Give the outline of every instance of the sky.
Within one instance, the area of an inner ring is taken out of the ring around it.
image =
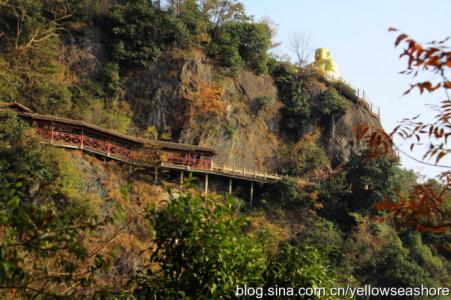
[[[420,95],[417,91],[403,97],[403,94],[414,80],[410,77],[398,73],[406,68],[406,61],[398,59],[402,48],[395,49],[394,42],[398,33],[388,32],[388,27],[393,27],[421,42],[428,42],[434,40],[441,40],[451,35],[451,0],[375,0],[371,1],[353,0],[242,0],[248,13],[258,20],[267,16],[278,26],[278,33],[274,40],[283,44],[272,51],[278,55],[290,55],[290,36],[295,32],[302,32],[306,35],[311,35],[311,48],[328,48],[331,52],[332,57],[338,65],[342,77],[356,87],[364,90],[370,101],[381,109],[381,121],[385,130],[389,132],[405,117],[413,117],[421,113],[422,120],[432,120],[433,113],[430,108],[426,107],[425,103],[438,103],[446,98],[442,92],[431,95]],[[445,169],[420,164],[401,154],[402,165],[428,177],[433,177]],[[401,149],[417,158],[421,158],[424,151],[409,152],[410,143],[398,140]],[[451,157],[446,157],[439,164],[451,166]],[[434,78],[428,75],[427,79]]]

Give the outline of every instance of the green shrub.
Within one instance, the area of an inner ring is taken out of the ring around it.
[[[46,18],[43,13],[45,5],[41,1],[25,0],[13,0],[8,3],[2,3],[0,7],[0,18],[2,21],[0,24],[0,50],[16,50],[21,49],[25,50],[30,49],[41,42],[45,44],[47,39],[52,39],[52,35],[45,34],[50,32],[54,32],[56,26],[56,22]]]
[[[348,229],[355,223],[349,214],[355,212],[367,215],[379,214],[373,207],[374,203],[383,200],[386,194],[389,197],[396,197],[396,193],[400,190],[400,182],[398,178],[399,168],[399,162],[385,156],[369,159],[367,155],[367,150],[360,153],[352,153],[348,162],[341,174],[321,183],[320,188],[320,199],[325,207],[325,214],[344,228]]]
[[[267,285],[273,287],[276,285],[283,287],[303,287],[307,288],[320,287],[332,287],[336,286],[335,278],[335,274],[326,267],[326,261],[316,249],[307,247],[301,250],[286,243],[280,245],[279,251],[270,258],[264,277]],[[311,299],[321,299],[318,294]],[[333,297],[329,299],[339,299]],[[286,296],[294,296],[292,295],[283,295]]]
[[[194,43],[199,36],[207,33],[210,22],[208,16],[202,8],[200,4],[197,0],[184,0],[179,6],[179,12],[178,16],[185,25],[193,37],[195,39],[189,42]]]
[[[0,57],[0,101],[17,101],[20,97],[20,91],[22,87],[22,83],[20,78],[13,73],[11,73],[11,70],[8,70],[6,64],[2,64]]]
[[[285,105],[282,109],[283,119],[283,127],[295,133],[297,137],[302,135],[305,129],[306,124],[310,123],[312,110],[311,109],[311,100],[310,96],[307,92],[302,86],[302,82],[296,81],[291,84],[293,85],[290,89],[290,97],[285,100]]]
[[[260,111],[265,111],[275,104],[275,98],[272,96],[262,96],[254,99],[254,105],[253,105],[257,113],[262,112]]]
[[[214,57],[221,66],[228,68],[235,73],[245,65],[258,74],[267,72],[268,55],[267,52],[271,44],[271,34],[267,25],[263,23],[241,22],[228,22],[221,26],[221,32],[217,38],[213,40],[210,49],[210,55]]]
[[[142,68],[149,62],[157,60],[165,49],[172,46],[177,46],[182,48],[188,46],[191,39],[190,33],[185,24],[170,11],[158,11],[145,0],[134,0],[112,5],[108,12],[102,21],[103,28],[106,33],[105,39],[112,58],[119,63],[122,69],[127,70],[134,68]]]
[[[278,94],[280,99],[285,103],[291,98],[291,94],[292,84],[298,71],[296,66],[286,61],[279,61],[278,59],[271,57],[268,61],[268,65],[269,73],[277,86]]]
[[[233,36],[229,31],[224,31],[217,42],[211,44],[210,49],[210,54],[217,62],[220,66],[225,67],[228,71],[229,75],[235,76],[239,71],[244,67],[245,63],[239,52],[237,38]]]
[[[356,94],[356,92],[353,87],[350,86],[350,85],[343,81],[339,80],[334,83],[333,86],[338,92],[339,94],[355,103],[359,102],[358,101],[358,97]]]
[[[450,274],[448,272],[446,259],[436,253],[432,247],[423,242],[420,232],[409,232],[407,237],[406,246],[409,250],[409,256],[416,261],[419,266],[430,274],[429,276],[437,282],[445,285],[450,282],[451,278]]]
[[[235,136],[236,132],[236,127],[230,122],[226,122],[224,128],[225,135],[229,138],[233,138]]]
[[[345,249],[347,265],[360,280],[362,284],[371,284],[386,287],[410,287],[423,285],[428,286],[437,286],[437,283],[426,270],[418,265],[409,255],[409,251],[398,236],[395,230],[386,224],[375,224],[370,222],[369,218],[359,216],[357,222],[358,224],[351,233],[346,243]]]
[[[159,211],[151,211],[148,217],[155,229],[155,247],[151,260],[158,268],[148,269],[146,273],[137,278],[138,287],[135,291],[136,297],[190,298],[194,299],[201,298],[233,298],[236,285],[246,285],[258,286],[262,284],[262,276],[265,266],[265,260],[262,247],[250,237],[243,233],[246,220],[238,216],[239,202],[231,197],[223,199],[209,197],[205,198],[188,194],[184,194],[175,199],[172,195],[167,207]]]
[[[297,143],[289,147],[287,155],[288,160],[285,166],[289,173],[289,174],[301,177],[308,177],[316,173],[320,172],[328,166],[328,162],[329,160],[324,150],[318,145],[319,131],[313,131],[313,132],[305,134],[301,137]]]
[[[326,266],[326,261],[318,250],[309,247],[297,248],[285,243],[281,244],[275,251],[271,251],[263,235],[258,238],[245,233],[249,221],[242,217],[237,210],[240,206],[237,200],[229,196],[225,198],[202,197],[189,194],[182,194],[176,198],[172,196],[167,206],[158,211],[150,209],[148,217],[156,232],[151,260],[152,266],[136,278],[137,287],[134,292],[136,297],[191,298],[226,299],[235,297],[236,286],[285,286],[289,287],[302,286],[307,287],[320,286],[329,287],[335,285],[335,274]]]
[[[342,234],[337,225],[330,221],[316,215],[317,214],[313,211],[302,213],[302,220],[301,220],[303,227],[296,235],[296,245],[301,249],[306,246],[315,247],[323,255],[338,264],[342,258],[343,254],[341,250],[343,245]]]
[[[102,76],[102,80],[104,85],[106,107],[108,108],[109,106],[108,104],[113,101],[118,99],[121,95],[122,91],[122,82],[121,77],[119,73],[119,65],[114,63],[110,63],[105,65]]]
[[[320,118],[329,117],[333,115],[338,116],[343,115],[346,111],[350,105],[349,101],[338,93],[336,89],[330,88],[319,95],[318,100],[316,107],[316,112]]]
[[[22,188],[28,191],[33,185],[43,181],[47,181],[51,179],[51,173],[47,167],[48,159],[43,152],[38,140],[28,137],[25,133],[28,128],[26,123],[17,118],[14,112],[6,111],[0,111],[0,186],[8,186],[13,185],[19,182],[22,184]]]
[[[399,161],[395,161],[387,156],[383,156],[372,159],[367,158],[366,151],[359,154],[352,154],[346,167],[346,178],[351,187],[351,198],[350,206],[354,209],[363,212],[366,210],[371,209],[373,204],[377,201],[382,201],[385,195],[395,198],[398,188],[396,175],[399,168]]]
[[[312,204],[309,197],[309,192],[298,184],[297,180],[293,179],[287,179],[282,181],[279,181],[275,184],[270,186],[264,193],[262,198],[265,200],[263,202],[269,209],[276,208],[292,209],[297,208],[308,208]]]
[[[313,69],[305,69],[299,70],[294,66],[286,62],[271,65],[272,71],[272,75],[278,87],[279,97],[285,105],[281,111],[283,115],[282,127],[290,133],[294,134],[295,141],[308,130],[310,125],[314,125],[318,118],[317,108],[319,95],[323,93],[325,86],[319,79],[318,73]]]

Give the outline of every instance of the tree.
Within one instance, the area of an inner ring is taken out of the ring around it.
[[[419,243],[423,247],[423,255],[427,255],[427,250],[431,250],[426,246],[421,244],[421,241],[412,247],[408,248],[398,235],[394,228],[385,223],[373,223],[369,218],[354,214],[357,224],[349,234],[344,247],[346,265],[354,275],[357,275],[362,285],[369,283],[384,287],[427,286],[439,286],[444,283],[449,279],[441,276],[445,270],[441,269],[439,274],[432,272],[428,272],[425,262],[416,261],[417,250],[415,249]],[[435,260],[441,263],[441,259],[436,255]]]
[[[47,3],[43,3],[36,1],[25,0],[25,1],[11,0],[0,3],[0,19],[2,19],[0,26],[0,38],[6,41],[5,45],[14,45],[15,50],[28,50],[36,44],[44,43],[48,40],[57,36],[60,31],[64,30],[60,23],[71,16],[69,1],[63,4],[58,1],[50,1]],[[44,10],[48,15],[42,14]]]
[[[393,139],[396,134],[403,139],[412,141],[410,147],[411,151],[425,139],[428,141],[429,146],[423,155],[422,159],[417,161],[430,165],[437,166],[441,160],[451,152],[448,146],[448,139],[451,134],[451,99],[448,91],[451,87],[451,83],[447,77],[447,73],[451,67],[451,53],[445,44],[448,38],[441,41],[434,41],[424,46],[405,34],[399,34],[395,42],[395,46],[406,45],[400,57],[408,59],[406,69],[400,73],[416,77],[423,72],[431,73],[435,76],[433,81],[420,81],[412,84],[405,94],[409,93],[414,89],[418,89],[421,94],[425,92],[433,93],[440,90],[444,91],[446,97],[437,108],[438,112],[433,122],[420,121],[419,116],[403,119],[400,124],[389,134],[364,125],[356,129],[360,138],[367,141],[371,148],[373,157],[392,151],[395,146]],[[403,197],[400,201],[387,197],[377,205],[377,209],[391,211],[397,221],[421,231],[442,232],[451,230],[449,196],[451,189],[451,166],[440,166],[446,168],[440,175],[443,185],[440,190],[429,184],[418,184],[413,192],[407,197]],[[432,164],[424,160],[435,158],[435,162]],[[389,31],[398,31],[390,27]]]
[[[396,191],[399,187],[396,178],[399,161],[386,156],[382,156],[372,160],[367,160],[367,151],[359,154],[352,154],[346,167],[346,180],[350,187],[351,192],[349,202],[350,209],[354,211],[365,212],[369,211],[375,203],[381,199],[386,195],[392,197],[396,196]]]
[[[247,20],[243,4],[235,0],[201,0],[202,8],[204,13],[208,15],[210,19],[213,24],[214,32],[215,32],[214,37],[216,37],[219,32],[219,29],[221,25],[228,21],[238,21]]]
[[[268,51],[271,45],[271,33],[269,27],[264,23],[240,22],[228,22],[221,26],[221,32],[213,42],[210,47],[210,54],[217,59],[219,64],[230,69],[233,74],[246,65],[258,74],[267,72],[268,55]]]
[[[301,250],[286,243],[281,244],[277,253],[270,258],[267,269],[264,276],[267,287],[274,287],[275,285],[283,287],[303,287],[307,288],[320,287],[336,287],[335,276],[325,265],[325,261],[319,251],[315,249],[307,247]],[[320,295],[313,295],[310,299],[321,299]],[[294,294],[280,295],[288,298]],[[327,299],[337,299],[334,296]]]
[[[62,154],[56,150],[47,152],[24,123],[9,111],[0,111],[0,267],[0,298],[9,294],[24,298],[41,297],[56,298],[64,296],[72,296],[78,285],[89,286],[92,282],[96,272],[107,265],[105,260],[95,251],[89,252],[85,236],[105,223],[99,220],[89,199],[81,190],[81,177],[74,168],[66,163]]]
[[[154,227],[156,233],[154,241],[155,246],[150,262],[159,268],[150,268],[136,278],[138,286],[134,294],[140,298],[144,297],[149,298],[157,297],[170,298],[186,297],[193,298],[205,297],[210,298],[233,298],[236,285],[246,285],[258,286],[262,284],[262,276],[265,266],[265,259],[262,246],[255,242],[252,237],[246,235],[243,231],[246,225],[246,219],[238,215],[239,202],[230,196],[224,199],[187,194],[183,194],[176,198],[172,193],[168,205],[159,211],[151,210],[148,215],[149,220]]]
[[[311,98],[310,96],[304,87],[304,81],[300,79],[294,79],[292,78],[289,83],[289,92],[286,94],[290,95],[286,100],[285,106],[281,109],[285,120],[284,125],[289,129],[294,131],[297,136],[301,136],[305,130],[305,126],[309,121],[312,113],[311,108]]]
[[[169,11],[158,11],[154,8],[145,0],[135,0],[120,4],[115,4],[111,6],[103,21],[103,26],[106,33],[106,41],[113,59],[125,70],[135,67],[144,67],[149,62],[156,61],[167,47],[176,46],[183,48],[189,46],[190,33],[186,25],[176,16]]]
[[[66,16],[71,15],[70,11],[54,8],[52,4],[59,1],[22,1],[12,0],[4,3],[0,8],[0,49],[1,53],[0,62],[0,96],[6,100],[20,101],[36,111],[43,112],[52,108],[53,113],[67,112],[70,107],[71,95],[67,83],[62,80],[64,71],[59,63],[60,51],[57,37],[64,27],[62,23]],[[60,5],[66,7],[65,3]]]
[[[306,247],[302,250],[286,243],[279,245],[275,251],[271,251],[264,237],[256,237],[248,232],[248,219],[239,213],[240,203],[230,196],[222,197],[203,197],[191,194],[182,194],[176,197],[170,192],[170,199],[166,207],[159,210],[150,209],[147,217],[155,230],[153,253],[147,270],[138,274],[133,283],[138,284],[133,294],[139,298],[189,298],[194,299],[203,298],[225,299],[234,298],[237,286],[261,286],[272,287],[276,285],[293,287],[298,286],[310,287],[319,286],[330,287],[335,286],[335,275],[327,266],[325,259],[317,249]]]
[[[321,118],[325,117],[338,116],[338,117],[344,114],[350,105],[350,101],[338,93],[336,89],[330,88],[320,94],[318,98],[319,102],[316,107],[316,111],[320,116]]]
[[[348,162],[344,167],[341,173],[320,183],[319,199],[324,205],[323,214],[334,220],[347,230],[355,223],[350,214],[356,213],[373,216],[381,216],[380,212],[374,209],[374,204],[381,200],[386,194],[397,200],[397,192],[403,189],[400,184],[404,184],[404,173],[399,167],[399,161],[393,157],[385,155],[372,159],[368,159],[368,153],[371,151],[367,149],[359,153],[352,153]]]
[[[311,35],[306,34],[300,31],[296,31],[291,34],[289,38],[290,51],[295,55],[296,59],[296,63],[299,68],[305,67],[310,60],[312,55],[313,51],[311,47]]]
[[[287,158],[289,156],[288,167],[289,173],[293,175],[308,178],[308,177],[318,175],[327,168],[328,162],[327,156],[324,150],[317,144],[320,134],[319,130],[315,130],[315,131],[304,134],[297,143],[289,147]]]

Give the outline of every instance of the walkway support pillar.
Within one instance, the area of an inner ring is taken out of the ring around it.
[[[54,139],[54,125],[52,121],[51,126],[51,139],[50,144],[52,144]]]
[[[231,196],[232,192],[232,178],[229,178],[229,193]]]
[[[158,181],[158,167],[155,167],[154,170],[154,183],[157,183]]]
[[[204,192],[204,195],[207,196],[208,192],[208,173],[206,173],[205,176]]]
[[[253,205],[253,195],[254,189],[253,191],[254,183],[255,182],[251,181],[250,192],[250,207],[254,206]]]
[[[84,137],[84,133],[83,129],[81,129],[80,144],[80,149],[83,149]]]
[[[184,171],[181,171],[180,176],[180,185],[182,185],[184,180]]]

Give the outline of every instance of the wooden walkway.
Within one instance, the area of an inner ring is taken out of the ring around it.
[[[207,166],[203,164],[193,165],[188,164],[176,163],[169,161],[163,161],[156,163],[150,163],[142,160],[129,158],[129,149],[121,149],[118,147],[110,147],[109,152],[107,147],[101,146],[98,140],[93,143],[81,144],[79,138],[67,139],[68,134],[54,133],[54,140],[48,139],[49,135],[41,130],[37,129],[38,134],[42,137],[44,142],[55,146],[72,149],[76,149],[102,156],[111,159],[139,166],[151,168],[157,168],[175,170],[204,174],[208,174],[256,182],[263,183],[273,183],[290,177],[275,173],[271,173],[225,165],[226,164],[218,164],[213,161]],[[59,139],[59,137],[67,137],[64,139]],[[84,140],[90,140],[85,137]]]
[[[307,184],[326,179],[340,172],[340,167],[313,178],[308,182],[299,178],[258,170],[253,170],[240,167],[216,163],[211,158],[217,153],[215,149],[194,145],[144,139],[126,135],[91,124],[76,120],[49,115],[36,114],[26,107],[15,102],[0,102],[0,110],[12,110],[16,112],[17,116],[23,119],[36,128],[36,132],[41,138],[43,143],[47,143],[55,146],[80,150],[130,164],[154,169],[157,175],[159,169],[180,170],[182,178],[184,172],[205,174],[206,182],[205,186],[208,187],[208,174],[230,178],[230,185],[232,179],[236,179],[260,183],[275,183],[283,180],[290,179]],[[205,159],[198,156],[179,157],[170,155],[178,152],[185,153],[198,153],[207,155]],[[157,153],[157,150],[161,150],[164,154]]]
[[[49,115],[36,114],[24,106],[14,102],[0,102],[0,110],[14,110],[19,117],[27,121],[36,128],[36,132],[41,138],[43,142],[56,146],[88,152],[115,160],[146,167],[185,171],[204,174],[209,174],[261,183],[274,183],[288,177],[275,173],[270,173],[259,170],[253,170],[216,163],[210,158],[198,158],[181,159],[167,154],[180,152],[205,153],[209,155],[214,155],[218,152],[211,148],[194,145],[152,140],[148,140],[126,135],[81,121]],[[162,156],[151,152],[161,150]]]
[[[281,180],[291,178],[289,177],[280,175],[276,173],[270,173],[262,172],[255,170],[250,170],[243,168],[236,168],[222,164],[217,164],[214,162],[212,162],[210,168],[198,168],[190,166],[187,166],[164,162],[162,162],[158,167],[169,169],[198,173],[216,175],[230,178],[250,181],[262,183],[274,183]]]

